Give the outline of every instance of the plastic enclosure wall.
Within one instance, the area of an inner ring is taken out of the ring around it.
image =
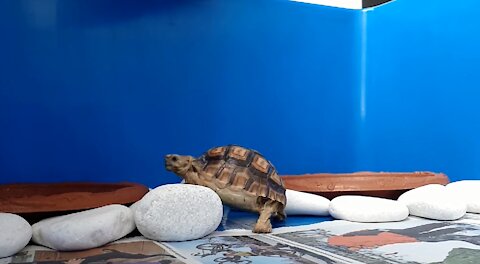
[[[212,146],[234,143],[257,149],[273,162],[281,174],[296,174],[312,172],[348,172],[362,170],[404,171],[427,170],[446,172],[452,179],[477,177],[480,166],[477,161],[480,148],[480,137],[476,137],[479,124],[475,119],[480,112],[476,99],[480,95],[476,73],[480,53],[477,49],[479,37],[474,11],[480,4],[467,0],[453,7],[443,0],[401,0],[367,11],[342,9],[278,0],[185,0],[140,1],[114,0],[20,0],[14,1],[0,0],[0,122],[0,182],[107,181],[137,181],[151,186],[178,181],[177,177],[164,171],[162,155],[169,153],[198,155]]]
[[[453,2],[442,0],[399,0],[367,12],[364,38],[365,46],[364,100],[365,110],[359,135],[361,156],[357,157],[359,169],[399,171],[424,170],[432,170],[446,173],[452,181],[464,179],[480,179],[480,80],[479,76],[480,62],[480,22],[477,12],[480,8],[480,2],[472,0]]]

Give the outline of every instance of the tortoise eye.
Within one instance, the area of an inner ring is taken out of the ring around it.
[[[175,156],[173,158],[172,156],[172,161],[175,162],[179,159]]]

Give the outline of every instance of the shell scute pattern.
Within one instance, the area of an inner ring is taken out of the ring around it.
[[[274,166],[259,153],[256,151],[233,145],[211,148],[200,159],[205,161],[204,170],[212,180],[215,180],[220,188],[231,188],[237,190],[242,190],[253,195],[268,198],[272,200],[277,201],[285,205],[286,201],[285,194],[285,190],[281,179],[278,175]]]
[[[230,183],[230,175],[232,175],[233,174],[235,170],[235,166],[231,164],[225,164],[219,171],[216,175],[217,183],[217,184],[220,188],[224,188],[228,186]]]

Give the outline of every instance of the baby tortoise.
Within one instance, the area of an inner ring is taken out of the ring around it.
[[[199,158],[195,158],[191,156],[171,155],[165,155],[165,165],[166,169],[173,172],[185,180],[186,183],[200,185],[210,188],[216,192],[220,197],[224,204],[245,210],[258,212],[260,215],[252,232],[259,233],[268,233],[272,231],[270,219],[272,216],[282,220],[286,217],[284,210],[286,203],[285,189],[282,181],[273,165],[258,152],[254,150],[235,145],[228,145],[210,149]]]

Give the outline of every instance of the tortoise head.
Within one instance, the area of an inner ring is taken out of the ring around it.
[[[194,159],[192,156],[186,156],[171,154],[165,156],[165,167],[167,170],[172,172],[185,179],[187,173],[192,170],[192,166]]]

